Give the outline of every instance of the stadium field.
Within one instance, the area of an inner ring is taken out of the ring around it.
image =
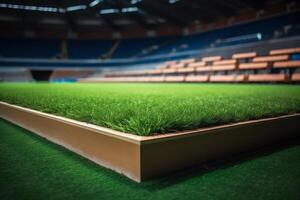
[[[299,141],[261,150],[252,155],[245,155],[215,164],[210,164],[150,181],[139,184],[109,170],[103,168],[67,150],[25,130],[0,119],[0,127],[1,131],[0,138],[0,199],[66,199],[148,199],[262,199],[267,200],[286,199],[293,200],[299,199],[300,171],[300,148]]]
[[[6,83],[0,85],[0,101],[6,102],[69,118],[102,126],[129,133],[140,135],[150,135],[212,126],[217,125],[283,115],[300,112],[300,86],[292,85],[255,85],[219,84],[215,85],[209,84],[101,84],[62,84],[34,83],[30,84]]]

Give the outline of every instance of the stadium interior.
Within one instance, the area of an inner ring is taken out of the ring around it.
[[[0,199],[115,199],[158,199],[201,199],[266,200],[300,200],[300,6],[300,1],[294,0],[70,0],[25,0],[0,0]]]

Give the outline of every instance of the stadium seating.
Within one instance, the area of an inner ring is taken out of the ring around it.
[[[248,52],[244,53],[237,53],[232,55],[232,58],[235,59],[246,59],[253,58],[257,56],[257,53],[255,52]]]
[[[300,73],[294,73],[291,78],[292,81],[296,81],[300,82]]]
[[[134,39],[121,39],[118,46],[111,56],[114,58],[124,58],[143,57],[177,53],[195,50],[205,49],[211,47],[222,47],[257,42],[274,38],[274,31],[288,25],[294,27],[299,26],[299,20],[300,12],[278,16],[228,27],[195,34],[180,36],[164,36]],[[10,39],[0,39],[0,57],[21,58],[60,58],[62,54],[62,40],[36,39],[18,39],[10,38]],[[105,56],[117,41],[112,39],[108,40],[71,39],[66,41],[68,58],[73,59],[93,59],[106,58]],[[270,53],[270,55],[289,54],[299,52],[299,49],[283,51],[279,50]],[[232,59],[239,58],[250,58],[256,55],[252,53],[249,54],[233,55]],[[288,33],[280,37],[290,37]],[[299,29],[297,33],[291,35],[299,35]],[[253,39],[249,35],[255,36]]]
[[[287,60],[289,59],[289,55],[279,55],[275,56],[267,56],[257,57],[253,58],[253,62],[269,62],[280,61]]]
[[[187,75],[185,81],[188,82],[208,82],[209,80],[209,76],[207,75]]]
[[[165,82],[184,82],[185,80],[185,76],[166,76],[165,78]]]
[[[213,56],[209,57],[205,57],[201,59],[203,60],[201,61],[206,62],[219,61],[223,58],[220,56]]]
[[[71,59],[96,59],[100,58],[106,54],[112,46],[114,41],[110,40],[80,40],[76,39],[78,40],[69,40],[67,41],[68,53],[68,57]]]
[[[263,40],[267,40],[273,38],[275,31],[287,25],[291,25],[293,27],[298,27],[300,21],[296,19],[300,14],[300,13],[294,13],[277,17],[273,17],[255,22],[251,22],[240,25],[224,28],[202,33],[185,36],[177,39],[167,45],[152,52],[150,55],[161,54],[165,54],[192,50],[203,49],[213,46],[215,47],[236,45],[257,42]],[[299,29],[294,29],[295,33],[287,33],[282,35],[281,37],[287,37],[297,35],[299,35]],[[258,37],[249,37],[249,35],[253,35]],[[186,48],[182,48],[183,45]]]
[[[300,53],[300,48],[290,48],[288,49],[278,49],[270,51],[270,55],[274,55],[289,54],[296,53]]]
[[[248,70],[263,69],[267,69],[268,65],[268,62],[262,62],[258,63],[243,63],[239,64],[239,69],[242,70]]]
[[[276,68],[299,68],[300,66],[300,61],[283,61],[281,62],[275,62],[273,67]]]
[[[0,57],[19,58],[54,58],[60,55],[60,41],[56,40],[42,39],[1,39],[0,42]]]
[[[251,82],[284,82],[288,81],[288,76],[285,74],[253,74],[249,75],[248,81]]]
[[[32,75],[29,70],[23,69],[18,69],[20,70],[15,70],[5,71],[7,72],[1,71],[0,74],[0,82],[30,82],[34,80],[32,76]]]
[[[255,52],[234,53],[230,58],[224,58],[218,55],[200,58],[199,57],[167,62],[159,66],[155,69],[134,71],[129,71],[114,73],[108,73],[103,77],[99,77],[97,81],[100,82],[104,81],[115,82],[165,82],[251,82],[295,82],[300,81],[300,73],[296,71],[282,71],[281,69],[291,68],[296,69],[300,69],[300,61],[296,60],[291,60],[291,55],[294,53],[298,53],[298,48],[288,49],[274,49],[269,52],[270,55],[259,55]],[[88,83],[89,78],[81,80]]]
[[[139,54],[144,51],[142,50],[148,49],[153,46],[162,44],[165,40],[169,40],[174,37],[169,36],[171,37],[164,37],[148,38],[136,39],[132,39],[122,40],[119,46],[116,50],[114,54],[113,53],[113,58],[126,58],[131,57],[142,56],[146,54]]]
[[[214,75],[210,76],[210,82],[242,82],[246,81],[247,77],[248,76],[242,75]]]

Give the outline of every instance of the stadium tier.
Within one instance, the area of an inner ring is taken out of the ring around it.
[[[270,51],[269,55],[260,56],[255,52],[235,53],[229,58],[224,58],[221,56],[214,56],[198,58],[185,59],[177,61],[173,61],[167,62],[155,69],[151,70],[128,71],[122,72],[108,73],[103,77],[95,77],[80,79],[81,82],[288,82],[299,81],[300,67],[300,48],[290,48],[288,49],[275,49]]]
[[[223,47],[256,42],[268,40],[276,38],[282,38],[296,36],[300,34],[299,23],[300,12],[282,15],[251,22],[246,22],[241,24],[219,29],[189,35],[177,36],[163,36],[132,39],[105,39],[107,40],[75,39],[60,40],[50,39],[26,39],[6,38],[0,40],[0,57],[5,58],[34,58],[57,59],[61,58],[80,59],[135,58],[146,57],[160,55],[167,55],[210,48],[211,47]]]
[[[275,200],[280,199],[299,200],[300,168],[300,1],[290,0],[211,0],[79,0],[39,1],[0,0],[0,200],[21,199],[62,199],[141,200],[145,199],[170,200],[178,199],[237,200],[252,199]]]

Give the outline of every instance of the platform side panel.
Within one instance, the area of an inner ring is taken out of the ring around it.
[[[155,177],[166,174],[207,161],[212,160],[239,153],[249,150],[265,146],[283,140],[300,136],[299,126],[300,122],[300,115],[285,118],[249,124],[240,125],[208,131],[200,134],[193,134],[180,137],[168,138],[169,139],[164,138],[148,143],[141,145],[141,174],[142,180],[146,180]]]
[[[54,119],[41,115],[6,105],[0,103],[0,117],[18,125],[35,133],[74,152],[105,167],[109,168],[130,178],[136,181],[140,182],[140,150],[139,145],[134,143],[105,135],[86,128],[66,123],[60,120]]]

